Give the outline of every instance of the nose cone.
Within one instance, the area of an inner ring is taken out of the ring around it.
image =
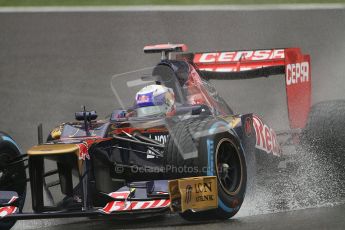
[[[39,145],[31,147],[28,151],[28,155],[54,155],[59,154],[74,153],[79,150],[78,145],[74,144],[55,144],[53,145]]]

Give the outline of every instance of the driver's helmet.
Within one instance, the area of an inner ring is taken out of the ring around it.
[[[137,116],[140,117],[154,115],[160,115],[164,114],[167,116],[172,116],[175,112],[175,97],[174,93],[172,89],[161,85],[150,85],[141,89],[136,95],[135,99]]]

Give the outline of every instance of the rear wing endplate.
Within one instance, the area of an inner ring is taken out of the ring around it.
[[[303,128],[306,124],[311,104],[311,74],[310,55],[302,54],[300,48],[286,48],[282,49],[249,50],[245,51],[225,51],[215,52],[193,53],[186,53],[178,55],[177,59],[189,60],[200,73],[201,77],[209,79],[229,80],[258,78],[284,74],[285,78],[288,111],[290,126],[291,129]]]

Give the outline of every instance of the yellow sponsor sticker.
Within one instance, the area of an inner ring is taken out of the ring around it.
[[[217,208],[218,206],[218,202],[217,193],[218,195],[217,186],[217,180],[215,176],[206,176],[204,177],[199,177],[183,178],[171,181],[169,181],[169,190],[171,203],[171,207],[172,211],[177,212],[183,212],[187,210],[200,211]]]
[[[51,135],[52,139],[59,139],[61,136],[62,131],[62,127],[60,126],[55,128],[51,131]]]

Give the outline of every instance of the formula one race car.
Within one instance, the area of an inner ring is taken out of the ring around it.
[[[42,131],[39,132],[39,145],[31,148],[22,156],[13,141],[7,137],[2,139],[0,155],[0,229],[10,229],[17,219],[58,218],[84,216],[110,216],[127,218],[131,217],[159,215],[169,212],[178,212],[184,218],[188,220],[208,219],[212,218],[225,219],[232,217],[238,212],[255,175],[255,167],[262,162],[279,162],[282,157],[282,151],[275,131],[266,124],[257,114],[235,114],[210,83],[208,79],[246,79],[271,76],[285,73],[287,102],[291,131],[287,132],[295,142],[301,135],[301,130],[306,126],[311,102],[311,71],[309,55],[303,55],[298,48],[272,49],[245,51],[194,53],[182,53],[171,59],[172,52],[184,52],[188,48],[182,44],[165,44],[144,47],[144,53],[161,53],[161,61],[155,67],[112,76],[112,88],[121,108],[113,111],[108,120],[97,120],[97,112],[85,110],[75,113],[76,121],[61,124],[50,133],[46,142],[42,141]],[[25,198],[26,181],[30,182],[33,213],[22,212]],[[26,178],[25,167],[29,168],[29,179]]]

